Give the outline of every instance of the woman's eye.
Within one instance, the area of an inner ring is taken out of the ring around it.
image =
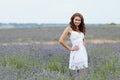
[[[79,19],[75,19],[75,21],[82,21]]]

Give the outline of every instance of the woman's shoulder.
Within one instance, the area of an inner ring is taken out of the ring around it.
[[[69,31],[72,31],[72,28],[69,26],[68,25],[65,29]]]
[[[81,32],[82,35],[85,35],[83,34],[85,33]]]
[[[83,37],[84,39],[84,35],[85,36],[83,32],[81,32],[81,34]]]
[[[71,34],[72,28],[69,26],[68,26],[64,29],[64,33],[65,31],[69,36]]]

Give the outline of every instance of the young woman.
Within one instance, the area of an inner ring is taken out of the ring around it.
[[[84,44],[85,40],[85,37],[84,39],[85,33],[85,28],[86,30],[83,16],[79,13],[76,13],[72,15],[70,22],[68,27],[66,27],[59,40],[60,44],[62,44],[66,49],[70,50],[70,54],[69,65],[69,69],[77,71],[76,72],[76,78],[84,78],[82,77],[86,74],[85,73],[84,74],[85,70],[88,66],[88,59],[87,52],[85,46],[85,42]],[[70,38],[71,44],[72,42],[72,47],[68,46],[65,42],[64,40],[68,35]]]

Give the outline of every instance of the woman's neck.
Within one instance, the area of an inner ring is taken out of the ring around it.
[[[77,31],[80,31],[78,26],[77,25],[75,30]]]

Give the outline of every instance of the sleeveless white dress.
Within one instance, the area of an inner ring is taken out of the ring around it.
[[[72,30],[71,33],[70,38],[71,44],[72,42],[72,46],[73,48],[76,44],[79,48],[79,50],[75,51],[71,51],[70,54],[69,65],[69,69],[74,70],[78,70],[83,69],[88,67],[88,58],[86,49],[83,43],[84,35],[81,31],[80,33]]]

